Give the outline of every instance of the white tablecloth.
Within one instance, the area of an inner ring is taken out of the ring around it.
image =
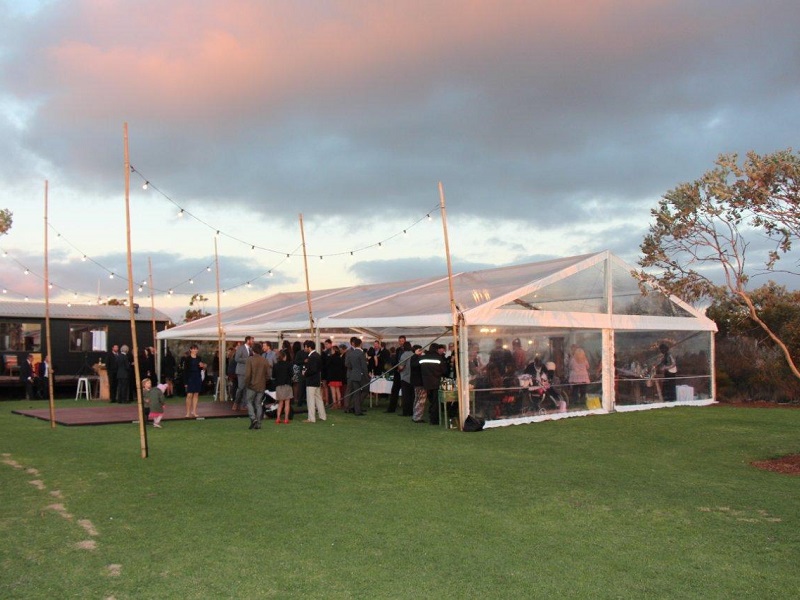
[[[382,378],[374,378],[370,383],[369,390],[370,394],[390,394],[391,392],[393,381]]]

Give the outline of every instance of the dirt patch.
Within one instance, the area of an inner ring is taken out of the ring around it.
[[[44,490],[47,488],[46,487],[43,481],[39,480],[32,480],[28,482],[35,487],[40,490]]]
[[[750,464],[760,469],[790,475],[800,475],[800,454],[794,454],[775,459],[763,461],[755,461]]]
[[[122,565],[120,564],[111,564],[107,566],[108,576],[113,577],[118,577],[121,575]]]
[[[94,540],[87,540],[76,543],[76,548],[86,550],[95,550],[97,547],[97,542]]]
[[[86,519],[78,520],[78,524],[91,536],[98,536],[99,534],[90,520]]]

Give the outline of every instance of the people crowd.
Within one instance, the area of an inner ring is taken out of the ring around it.
[[[148,400],[155,396],[160,409],[164,398],[171,398],[177,389],[185,391],[186,418],[198,418],[198,396],[208,385],[208,378],[219,378],[215,388],[225,386],[232,411],[247,411],[251,429],[260,429],[267,415],[277,424],[286,425],[293,421],[296,413],[304,413],[303,423],[325,422],[332,410],[359,417],[367,415],[367,398],[371,381],[384,377],[391,380],[387,411],[409,419],[416,423],[440,424],[440,392],[444,380],[456,378],[457,349],[453,343],[414,344],[401,334],[394,345],[375,339],[364,350],[361,337],[352,336],[347,343],[335,344],[332,339],[325,339],[318,350],[315,340],[293,341],[283,340],[280,346],[248,336],[228,349],[221,358],[217,352],[209,364],[200,356],[198,344],[192,344],[177,362],[170,349],[166,349],[160,360],[161,378],[157,374],[154,348],[148,346],[139,354],[141,378],[150,382],[146,388]],[[592,361],[584,349],[574,343],[560,360],[562,373],[552,361],[524,348],[519,338],[512,339],[509,346],[503,338],[497,338],[490,351],[482,353],[477,343],[469,343],[466,355],[467,377],[476,399],[493,408],[485,417],[501,416],[503,404],[513,404],[520,389],[543,387],[542,400],[548,399],[547,390],[561,389],[564,393],[549,392],[553,410],[566,410],[565,398],[574,406],[584,406],[587,401],[587,391],[599,378],[600,361]],[[136,394],[129,346],[114,344],[107,357],[111,402],[128,403]],[[674,382],[676,363],[668,347],[662,344],[658,371],[665,380],[664,395],[668,401],[675,399]]]

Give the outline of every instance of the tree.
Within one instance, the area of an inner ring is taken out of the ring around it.
[[[5,234],[11,228],[13,220],[13,214],[7,209],[0,209],[0,235]]]
[[[201,303],[201,308],[195,309],[188,309],[185,313],[184,322],[187,323],[210,315],[211,314],[205,311],[205,303],[209,300],[200,293],[195,293],[190,300],[189,305],[193,306],[197,303]]]
[[[638,264],[644,269],[636,273],[640,280],[691,302],[707,299],[714,301],[727,300],[745,309],[749,317],[781,351],[793,375],[800,380],[800,372],[789,348],[774,325],[770,324],[747,286],[751,276],[776,270],[777,263],[792,249],[793,242],[800,238],[800,156],[791,149],[761,156],[751,151],[740,167],[737,154],[720,155],[714,168],[695,181],[682,184],[666,193],[651,212],[654,220],[641,246],[643,257]],[[757,235],[771,243],[755,273],[747,263],[750,242]]]

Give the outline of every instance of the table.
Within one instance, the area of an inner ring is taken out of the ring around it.
[[[458,392],[455,390],[440,390],[438,392],[439,414],[439,421],[440,425],[448,429],[450,428],[450,420],[448,416],[448,404],[458,404]]]
[[[379,395],[387,395],[391,393],[393,381],[382,377],[378,377],[371,380],[369,387],[369,397],[370,409],[372,406],[373,397],[377,403]]]

